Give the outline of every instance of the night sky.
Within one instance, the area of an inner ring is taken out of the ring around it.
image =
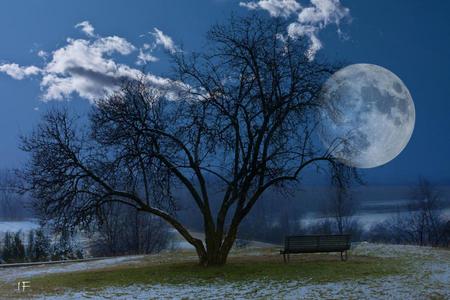
[[[363,171],[367,182],[375,184],[402,184],[415,182],[420,174],[440,184],[450,184],[450,20],[448,16],[450,9],[450,1],[434,1],[390,0],[378,1],[342,0],[340,4],[349,9],[349,16],[340,22],[341,34],[337,34],[337,25],[331,24],[318,33],[323,46],[316,55],[331,61],[349,63],[371,63],[385,67],[401,78],[408,88],[414,100],[416,111],[416,125],[410,142],[399,156],[384,166]],[[240,1],[222,0],[187,1],[183,0],[133,1],[30,1],[6,0],[0,2],[0,70],[2,65],[36,66],[42,69],[52,58],[52,52],[68,45],[67,39],[88,39],[81,25],[75,28],[76,24],[87,21],[96,29],[90,39],[111,36],[116,36],[126,39],[133,47],[131,54],[115,53],[112,57],[117,62],[138,69],[143,68],[135,63],[140,50],[146,50],[144,44],[154,45],[156,28],[173,39],[174,43],[187,51],[201,49],[205,43],[204,34],[213,23],[225,21],[231,13],[248,14],[248,9],[239,5]],[[50,99],[49,92],[42,84],[42,76],[28,68],[29,74],[13,78],[4,72],[0,72],[0,167],[19,167],[27,157],[18,150],[19,136],[28,132],[46,109],[63,100],[72,108],[82,113],[89,109],[90,102],[74,92],[60,100]],[[148,64],[146,70],[156,75],[163,76],[169,72],[168,62],[163,50],[168,46],[161,43],[150,53],[160,60]],[[298,1],[306,7],[310,1]],[[269,16],[268,11],[258,10],[262,14]]]

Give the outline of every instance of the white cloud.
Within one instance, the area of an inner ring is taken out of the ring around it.
[[[39,50],[37,54],[38,56],[44,59],[48,56],[48,53],[46,51],[40,50]]]
[[[45,59],[41,68],[34,66],[20,66],[15,63],[11,63],[0,65],[0,70],[15,79],[20,80],[32,75],[40,75],[40,85],[42,92],[42,101],[69,99],[74,94],[93,102],[117,90],[124,81],[132,79],[143,79],[153,86],[167,89],[170,98],[176,98],[176,93],[181,87],[179,83],[172,82],[168,79],[151,74],[145,73],[126,64],[119,62],[122,56],[128,56],[134,53],[139,49],[136,60],[141,63],[158,60],[150,53],[159,45],[176,52],[176,48],[171,39],[155,28],[155,40],[153,44],[144,44],[138,48],[122,37],[114,36],[102,37],[94,34],[93,28],[88,21],[84,21],[75,26],[80,27],[91,39],[76,39],[68,38],[65,45],[51,52],[39,51],[38,56]]]
[[[156,45],[160,45],[164,47],[167,50],[172,53],[178,52],[178,48],[173,41],[171,37],[165,34],[160,30],[158,28],[154,28],[154,32],[149,32],[154,36]]]
[[[75,25],[75,28],[80,28],[86,35],[90,37],[94,37],[95,36],[94,31],[94,27],[88,21],[84,21]]]
[[[20,80],[24,79],[26,77],[39,74],[41,71],[41,69],[35,66],[28,66],[24,67],[19,65],[15,63],[11,63],[7,64],[4,64],[0,65],[0,72],[6,73],[8,75],[15,79]]]
[[[81,39],[67,39],[68,44],[65,46],[56,50],[52,54],[52,58],[44,68],[45,72],[41,82],[41,86],[44,92],[43,97],[44,100],[61,99],[68,97],[75,92],[85,99],[93,100],[115,90],[122,81],[128,78],[137,78],[140,72],[131,68],[126,65],[118,63],[111,57],[114,54],[128,55],[135,50],[134,46],[125,39],[115,36],[97,38],[93,41]]]
[[[257,2],[240,3],[240,5],[251,9],[263,9],[268,11],[270,15],[275,17],[280,16],[287,17],[294,13],[297,15],[297,19],[288,25],[287,32],[291,38],[305,37],[309,39],[309,47],[306,54],[308,55],[309,59],[313,60],[317,52],[322,48],[322,44],[318,36],[320,31],[327,26],[333,24],[338,26],[338,33],[340,34],[339,24],[342,20],[350,17],[350,10],[342,5],[339,0],[311,0],[311,6],[306,7],[302,7],[294,0],[261,0]],[[296,2],[298,7],[291,3]]]
[[[261,0],[257,2],[254,1],[250,2],[240,2],[239,5],[247,8],[252,10],[259,9],[267,10],[272,17],[287,17],[301,9],[300,5],[297,1],[293,0]]]
[[[299,23],[295,22],[289,25],[287,29],[288,35],[292,38],[296,38],[300,36],[306,36],[309,40],[309,46],[307,50],[306,55],[310,60],[313,60],[316,54],[322,47],[322,43],[318,37],[318,31],[317,27],[309,25],[303,25]]]
[[[136,63],[138,65],[144,65],[148,63],[149,62],[154,62],[158,61],[158,58],[154,56],[149,52],[144,52],[144,49],[142,48],[138,50],[140,51],[139,52]]]
[[[312,24],[322,28],[330,24],[334,24],[339,25],[341,19],[343,19],[349,16],[350,10],[342,5],[339,0],[310,0],[313,6],[305,8],[301,11],[298,17],[299,23],[304,24]]]
[[[65,44],[51,52],[39,51],[37,56],[44,58],[41,62],[42,66],[20,66],[16,63],[0,64],[0,70],[15,79],[20,80],[28,76],[35,75],[39,76],[42,93],[41,99],[44,101],[68,99],[75,95],[88,100],[93,103],[113,92],[117,91],[124,81],[136,79],[144,80],[150,85],[160,89],[168,99],[179,99],[180,92],[189,88],[181,83],[149,73],[146,73],[121,61],[125,57],[136,54],[137,63],[149,62],[158,60],[152,53],[159,45],[171,51],[179,51],[172,39],[156,28],[152,34],[154,40],[150,43],[145,43],[138,48],[122,37],[114,36],[103,37],[95,33],[89,22],[85,21],[76,25],[88,34],[89,39],[76,39],[68,38]]]

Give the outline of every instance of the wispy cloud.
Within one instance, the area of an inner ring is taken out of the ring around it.
[[[154,28],[153,32],[150,33],[155,37],[155,41],[156,45],[161,45],[167,50],[172,53],[179,51],[177,46],[175,44],[171,37],[165,34],[160,30],[158,28]]]
[[[287,17],[301,9],[300,4],[294,0],[261,0],[257,2],[251,1],[253,2],[240,2],[239,5],[247,8],[252,10],[259,9],[267,10],[272,17]]]
[[[95,36],[94,31],[94,27],[88,21],[84,21],[75,25],[75,28],[80,28],[86,35],[90,37],[94,37]]]
[[[146,43],[144,43],[142,47],[139,50],[139,52],[136,63],[138,65],[145,65],[150,62],[155,62],[159,60],[157,57],[152,54],[152,53],[156,47],[156,44],[151,45]]]
[[[341,19],[348,17],[350,13],[350,10],[342,5],[339,0],[311,0],[311,3],[313,6],[302,9],[298,17],[298,21],[303,24],[312,24],[322,28],[330,24],[334,24],[339,25]]]
[[[48,53],[46,51],[40,50],[39,50],[37,54],[38,56],[44,59],[48,56]]]
[[[342,5],[339,0],[311,0],[310,6],[302,6],[297,2],[293,0],[259,0],[261,1],[241,2],[240,5],[250,9],[260,9],[268,11],[271,16],[276,17],[283,17],[287,18],[294,15],[296,16],[296,20],[289,24],[287,31],[288,36],[294,38],[305,37],[309,39],[309,46],[307,53],[309,59],[313,60],[316,54],[322,47],[322,43],[319,38],[319,32],[326,27],[333,24],[338,27],[338,33],[340,33],[339,26],[342,20],[350,18],[350,10]]]
[[[143,48],[139,49],[139,52],[136,63],[138,65],[145,65],[150,62],[154,62],[158,61],[158,58],[154,56],[150,53],[148,52],[144,52]]]
[[[41,97],[43,101],[68,99],[75,94],[92,102],[107,95],[112,92],[116,91],[125,80],[134,79],[145,79],[149,84],[162,88],[178,85],[168,79],[152,74],[143,72],[124,63],[119,62],[121,57],[136,54],[137,64],[143,64],[147,62],[159,60],[152,53],[159,45],[171,51],[178,51],[171,38],[155,28],[154,39],[151,44],[147,44],[137,47],[124,38],[116,36],[109,36],[103,37],[95,33],[94,28],[87,20],[75,26],[87,34],[90,39],[76,39],[68,38],[65,45],[51,52],[39,51],[37,55],[46,59],[42,62],[43,66],[21,66],[16,63],[10,63],[0,64],[0,71],[15,79],[20,80],[33,75],[40,76],[40,85],[43,93]]]

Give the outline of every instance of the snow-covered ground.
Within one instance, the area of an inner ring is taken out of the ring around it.
[[[410,265],[411,272],[399,275],[353,281],[343,281],[318,284],[306,279],[302,281],[277,281],[265,279],[236,283],[226,282],[218,280],[214,283],[133,285],[126,287],[109,287],[101,290],[91,291],[68,291],[64,294],[52,296],[43,296],[36,298],[41,300],[72,299],[261,299],[405,299],[450,299],[450,250],[412,246],[372,244],[363,242],[356,245],[352,250],[352,255],[359,255],[375,257],[386,257],[406,259]],[[92,262],[54,266],[48,266],[0,270],[0,281],[12,282],[16,279],[30,276],[60,272],[70,272],[80,270],[96,269],[123,263],[138,262],[143,257],[135,256],[131,257],[110,259]],[[155,255],[155,259],[159,261],[163,256]],[[258,254],[258,249],[251,250]]]
[[[428,299],[434,295],[443,297],[435,299],[448,299],[450,293],[434,293],[429,289],[413,290],[402,282],[403,278],[393,276],[368,282],[343,282],[320,284],[311,284],[307,282],[291,281],[286,282],[272,281],[255,281],[243,283],[217,284],[199,286],[191,285],[163,285],[141,286],[137,285],[124,288],[108,288],[98,292],[79,292],[67,293],[62,296],[46,297],[40,299],[52,300],[63,299],[62,297],[69,299],[90,299],[94,300],[111,299],[123,300],[128,299],[190,299],[400,299]]]
[[[0,282],[15,282],[19,279],[25,279],[40,275],[81,271],[92,269],[98,269],[125,264],[139,263],[143,257],[142,255],[137,255],[135,256],[124,256],[115,258],[111,258],[93,261],[48,265],[42,264],[44,265],[22,267],[4,268],[0,268]]]

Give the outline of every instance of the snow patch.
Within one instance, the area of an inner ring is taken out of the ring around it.
[[[34,276],[41,275],[82,271],[93,269],[99,269],[111,266],[114,266],[126,263],[128,264],[133,263],[138,263],[145,256],[139,255],[135,256],[127,256],[114,258],[110,258],[102,260],[81,262],[61,264],[62,265],[45,265],[24,267],[1,269],[0,276],[0,281],[11,282],[16,281],[16,279],[29,279]]]

